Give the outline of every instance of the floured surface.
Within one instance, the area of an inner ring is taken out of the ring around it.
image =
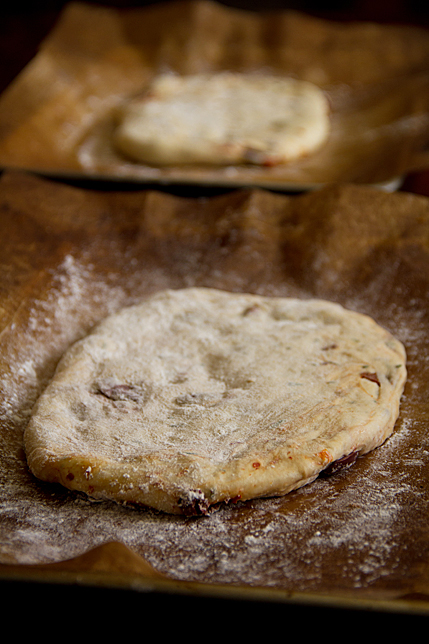
[[[38,477],[101,498],[137,503],[173,513],[203,514],[214,504],[284,494],[312,481],[329,464],[345,457],[356,457],[380,445],[393,430],[406,377],[404,346],[370,319],[326,301],[272,298],[200,288],[163,291],[134,307],[127,308],[102,322],[89,336],[72,347],[62,359],[50,384],[38,401],[25,435],[25,446],[31,471]]]
[[[0,411],[2,457],[0,463],[0,564],[50,563],[75,557],[96,546],[113,541],[124,543],[169,578],[209,583],[262,586],[290,591],[381,599],[429,591],[428,543],[429,463],[427,384],[429,377],[428,292],[429,200],[406,194],[387,195],[355,186],[335,187],[295,198],[255,191],[196,201],[149,193],[105,193],[77,190],[31,177],[7,176],[2,177],[0,194],[4,231],[2,315],[0,364],[3,384]],[[338,301],[348,308],[370,315],[406,345],[408,379],[394,433],[382,446],[362,457],[350,468],[277,499],[261,499],[224,507],[209,516],[190,519],[88,500],[85,496],[35,479],[27,469],[22,438],[33,404],[48,382],[61,355],[97,321],[125,305],[135,304],[161,289],[200,285],[268,295],[318,297]]]

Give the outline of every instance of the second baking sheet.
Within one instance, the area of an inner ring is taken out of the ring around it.
[[[0,164],[4,167],[24,168],[58,176],[213,186],[254,186],[298,190],[338,181],[378,184],[389,184],[408,171],[429,165],[426,149],[429,138],[429,35],[424,29],[360,23],[336,23],[318,19],[296,12],[258,13],[239,10],[204,0],[164,3],[138,9],[122,10],[76,3],[67,6],[55,28],[42,45],[38,54],[0,99]],[[317,84],[328,94],[332,109],[332,137],[318,153],[293,164],[268,168],[233,166],[214,168],[207,166],[157,168],[129,162],[118,154],[111,144],[115,109],[131,97],[143,91],[154,75],[168,71],[185,74],[226,70],[294,76]]]

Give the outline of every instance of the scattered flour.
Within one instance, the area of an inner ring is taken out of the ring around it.
[[[56,321],[47,315],[53,302],[35,301],[28,322],[28,344],[21,354],[16,353],[3,385],[4,395],[0,412],[2,459],[0,465],[0,563],[32,564],[58,561],[77,556],[98,545],[112,541],[120,541],[142,556],[158,570],[173,579],[217,583],[275,587],[298,591],[322,592],[336,584],[343,592],[401,585],[405,563],[426,554],[419,551],[418,533],[426,530],[428,510],[426,486],[429,450],[429,438],[412,414],[412,402],[421,395],[418,367],[424,360],[413,347],[424,331],[424,324],[406,312],[396,315],[397,336],[411,349],[409,357],[413,375],[403,400],[403,412],[393,436],[380,448],[360,459],[353,467],[330,478],[319,478],[314,483],[283,498],[260,500],[224,507],[207,517],[187,519],[90,500],[35,480],[28,472],[22,446],[21,436],[35,399],[44,384],[41,367],[53,357],[43,352],[30,331],[51,333]],[[60,273],[54,276],[50,296],[55,302],[57,319],[68,315],[73,308],[85,306],[87,294],[85,286],[92,278],[88,264],[80,265],[76,258],[67,256]],[[127,298],[115,285],[100,284],[90,290],[100,302],[109,302],[108,308],[115,309]],[[64,332],[57,335],[54,360],[85,330],[62,325]],[[417,536],[414,545],[404,538],[410,521]],[[93,297],[87,304],[89,310],[95,306]]]

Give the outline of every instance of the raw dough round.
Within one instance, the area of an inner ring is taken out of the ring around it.
[[[393,430],[406,377],[404,346],[370,318],[326,301],[267,297],[202,288],[162,291],[135,306],[126,308],[102,321],[87,337],[73,345],[63,357],[52,380],[35,407],[24,438],[29,467],[37,477],[95,497],[140,504],[171,513],[198,514],[221,502],[284,494],[314,480],[320,472],[341,458],[351,459],[380,445]]]
[[[143,97],[129,101],[123,108],[119,125],[114,134],[115,145],[124,154],[137,162],[157,166],[195,163],[217,165],[241,164],[274,165],[292,161],[314,152],[326,141],[330,131],[329,103],[323,91],[314,84],[296,79],[257,75],[240,75],[226,72],[212,75],[178,76],[169,74],[158,77]]]

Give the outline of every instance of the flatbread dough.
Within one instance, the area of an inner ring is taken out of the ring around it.
[[[162,75],[155,79],[146,95],[125,104],[113,139],[119,151],[137,162],[158,166],[197,163],[217,165],[240,164],[276,165],[292,161],[314,152],[326,141],[330,130],[329,103],[323,91],[312,83],[291,78],[225,73],[209,75],[179,76],[171,74]]]
[[[320,472],[343,460],[350,461],[381,444],[391,433],[398,414],[400,398],[406,378],[405,347],[370,318],[325,301],[267,297],[202,288],[163,291],[102,321],[88,336],[72,346],[59,363],[55,376],[37,403],[25,434],[25,447],[30,468],[36,477],[84,492],[93,497],[140,504],[171,513],[202,514],[220,502],[284,494],[314,480]]]

